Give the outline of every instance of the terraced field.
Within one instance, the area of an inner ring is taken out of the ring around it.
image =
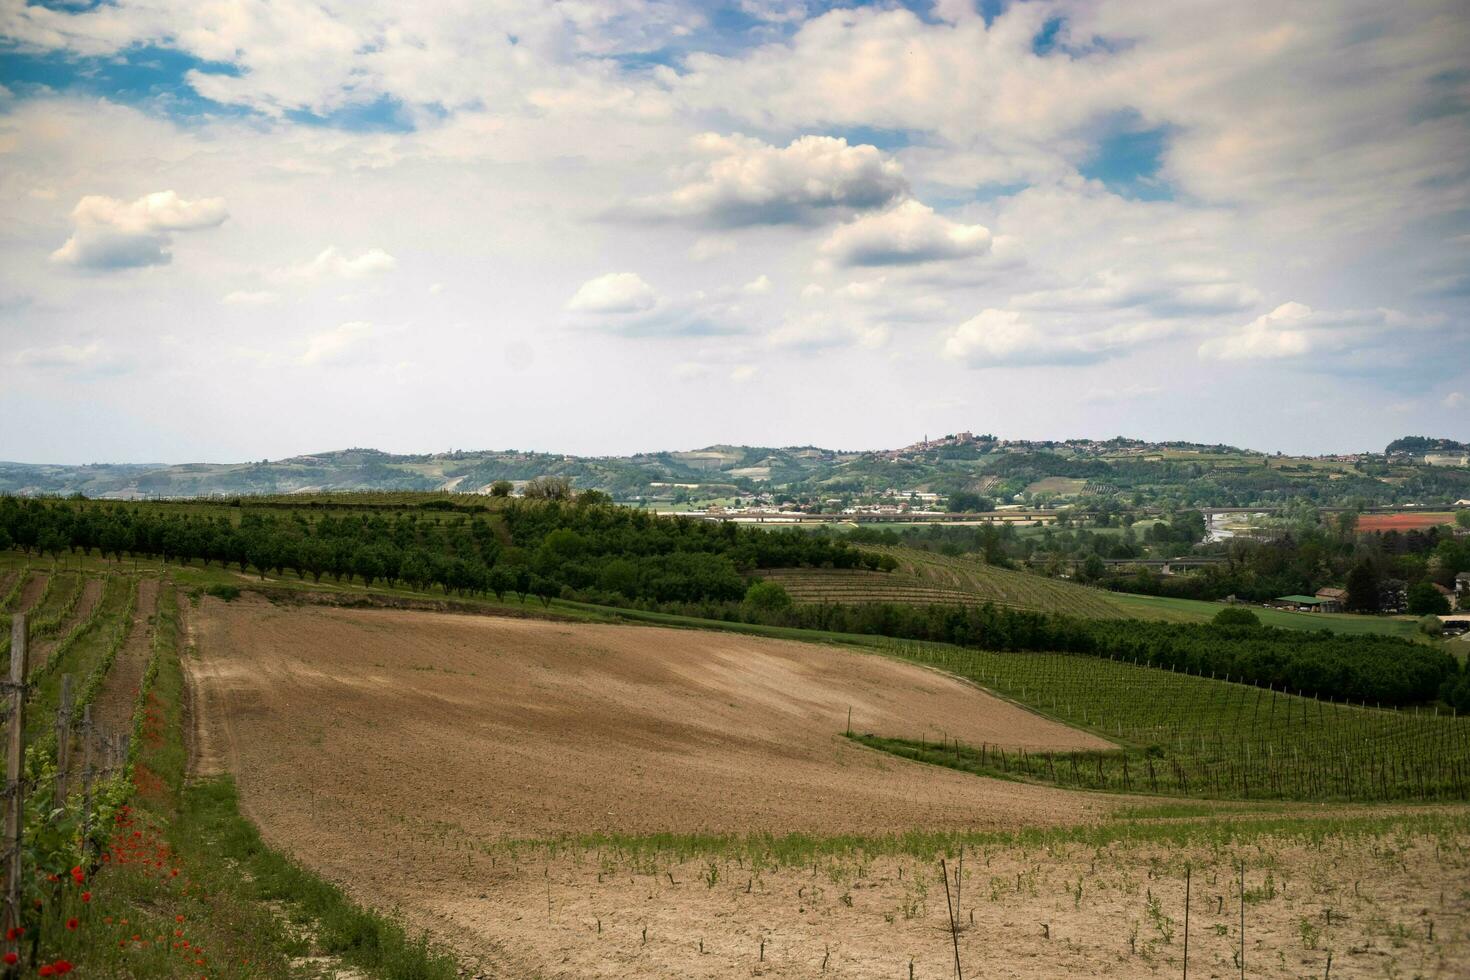
[[[848,604],[878,602],[929,604],[994,604],[998,606],[1098,618],[1127,618],[1131,613],[1108,593],[1064,581],[987,565],[977,559],[946,556],[904,548],[864,548],[893,556],[900,564],[898,570],[889,573],[846,569],[781,569],[762,571],[762,578],[781,584],[796,602],[827,602]]]

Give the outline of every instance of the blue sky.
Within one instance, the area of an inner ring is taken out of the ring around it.
[[[1166,18],[1129,3],[810,3],[611,0],[572,7],[534,0],[413,12],[385,0],[244,3],[225,16],[172,0],[120,0],[107,4],[10,5],[0,10],[0,204],[11,219],[0,232],[0,440],[14,459],[253,459],[353,444],[404,450],[507,445],[592,453],[737,442],[884,446],[961,428],[1024,436],[1132,434],[1302,450],[1365,449],[1408,431],[1470,437],[1469,335],[1470,29],[1453,0],[1304,4],[1269,10],[1204,0]],[[221,376],[251,395],[249,414],[220,390]]]

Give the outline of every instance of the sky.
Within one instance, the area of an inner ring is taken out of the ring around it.
[[[594,455],[733,444],[882,448],[965,429],[1016,438],[1133,436],[1313,453],[1378,449],[1405,433],[1470,439],[1470,10],[1463,0],[1281,0],[817,2],[637,0],[112,0],[0,0],[0,459],[36,462],[232,462],[364,445],[396,452],[514,448]]]

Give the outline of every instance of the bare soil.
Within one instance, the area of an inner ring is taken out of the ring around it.
[[[139,687],[151,653],[152,619],[156,611],[160,580],[150,576],[139,579],[137,598],[128,635],[92,705],[93,724],[104,733],[114,734],[131,732]]]
[[[33,572],[23,586],[15,606],[15,611],[21,613],[28,613],[32,611],[44,592],[50,575],[44,572]]]
[[[702,857],[633,858],[604,843],[575,844],[576,834],[736,833],[882,834],[927,829],[980,830],[1091,823],[1131,800],[979,778],[871,752],[842,738],[850,705],[854,729],[1053,750],[1106,745],[937,672],[845,649],[716,633],[399,611],[277,606],[249,597],[230,604],[207,598],[185,617],[194,770],[236,774],[243,807],[268,840],[367,904],[399,912],[496,978],[793,977],[896,978],[953,976],[954,941],[936,862],[903,856],[820,859],[814,866],[757,868],[718,845]],[[957,938],[967,977],[1176,976],[1181,956],[1184,859],[1196,862],[1190,964],[1202,976],[1233,976],[1240,910],[1229,885],[1234,849],[1072,845],[968,854]],[[1268,866],[1276,892],[1247,906],[1247,954],[1251,977],[1321,976],[1330,949],[1334,976],[1461,976],[1466,961],[1466,843],[1355,839],[1312,850],[1290,841],[1249,846],[1247,888],[1264,887]]]

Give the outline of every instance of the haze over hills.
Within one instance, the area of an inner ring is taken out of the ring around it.
[[[276,459],[234,463],[56,465],[0,462],[0,492],[23,495],[70,495],[122,499],[348,491],[434,491],[482,493],[495,481],[521,482],[540,476],[566,477],[577,489],[599,489],[621,500],[658,501],[684,497],[784,493],[796,498],[923,491],[947,494],[970,492],[1003,501],[1021,497],[1038,500],[1125,495],[1133,500],[1248,505],[1305,496],[1322,503],[1359,500],[1366,504],[1447,503],[1470,495],[1470,469],[1454,464],[1466,445],[1453,440],[1412,436],[1393,441],[1383,454],[1364,453],[1327,457],[1290,457],[1220,445],[1125,439],[1040,441],[1012,440],[961,432],[890,450],[848,451],[811,446],[769,447],[715,445],[696,450],[585,457],[519,450],[461,451],[427,454],[392,454],[363,447]]]

